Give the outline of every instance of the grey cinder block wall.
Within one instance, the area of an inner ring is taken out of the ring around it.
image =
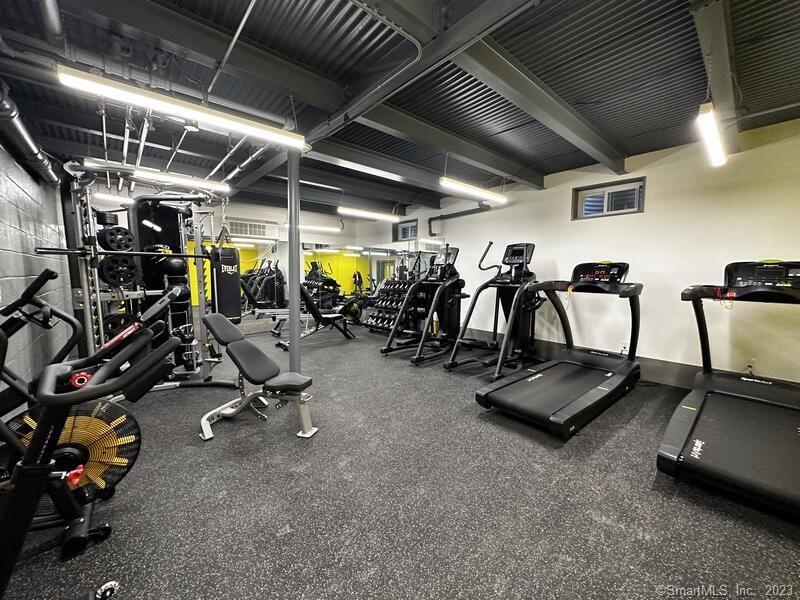
[[[0,305],[5,305],[17,298],[44,268],[49,268],[59,273],[59,278],[47,284],[42,295],[50,303],[71,312],[71,305],[68,293],[69,285],[66,261],[63,257],[37,256],[34,252],[35,246],[64,246],[64,230],[57,187],[39,183],[20,166],[4,148],[0,145]],[[19,375],[27,379],[38,373],[67,338],[67,327],[62,323],[48,331],[30,325],[12,337],[10,341],[6,364]]]

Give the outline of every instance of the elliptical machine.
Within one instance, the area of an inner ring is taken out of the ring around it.
[[[528,269],[535,247],[534,243],[523,243],[511,244],[506,247],[501,264],[509,267],[505,273],[500,265],[483,266],[483,261],[494,243],[490,240],[478,264],[481,271],[497,270],[495,276],[482,284],[475,292],[449,358],[442,366],[448,370],[471,363],[479,363],[485,367],[496,366],[490,381],[496,381],[504,376],[503,367],[521,368],[533,353],[535,322],[535,311],[545,302],[539,295],[529,296],[524,293],[525,284],[536,280],[535,274]],[[492,336],[490,342],[466,337],[469,324],[480,295],[488,288],[496,289]],[[507,324],[501,347],[498,341],[498,329],[499,313],[501,306]],[[485,350],[490,353],[457,360],[461,348]]]
[[[380,349],[382,355],[416,346],[416,351],[410,360],[414,365],[444,354],[456,339],[460,320],[461,300],[469,296],[461,292],[465,283],[454,266],[459,250],[446,244],[433,258],[425,275],[409,286],[394,320],[386,345]],[[399,336],[408,338],[397,342]]]

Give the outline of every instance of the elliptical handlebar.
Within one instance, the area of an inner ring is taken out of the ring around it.
[[[483,271],[487,271],[493,269],[497,269],[496,277],[500,275],[502,271],[502,267],[499,265],[492,265],[485,267],[483,266],[483,262],[492,246],[493,246],[493,241],[490,240],[487,245],[480,259],[478,264],[478,268]]]

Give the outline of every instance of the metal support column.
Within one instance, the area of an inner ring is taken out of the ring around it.
[[[202,381],[209,381],[211,377],[211,366],[206,359],[208,358],[208,335],[205,327],[200,319],[205,315],[207,303],[205,284],[204,261],[200,259],[195,259],[195,263],[198,297],[198,323],[195,328],[195,336],[200,345],[201,365],[200,365]],[[194,245],[194,254],[201,254],[203,250],[202,216],[198,202],[193,201],[191,205],[192,215],[192,229]]]
[[[300,310],[301,262],[301,245],[299,229],[300,196],[299,181],[299,166],[300,152],[296,150],[289,150],[287,165],[288,231],[288,265],[289,315],[288,323],[289,329],[289,371],[301,373],[300,342],[301,315]],[[308,402],[302,401],[298,403],[301,428],[297,435],[301,437],[311,437],[317,430],[312,424]]]

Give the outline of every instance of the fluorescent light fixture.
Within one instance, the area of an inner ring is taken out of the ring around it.
[[[170,97],[163,94],[121,83],[98,75],[59,65],[57,69],[57,76],[62,85],[75,89],[80,92],[144,109],[149,109],[156,113],[179,118],[187,122],[194,122],[212,129],[228,133],[237,133],[275,145],[302,150],[306,144],[303,136],[213,109]]]
[[[343,256],[350,257],[359,257],[359,259],[362,255],[358,253],[344,253]]]
[[[366,219],[396,223],[400,222],[400,217],[397,215],[387,213],[383,213],[340,206],[337,209],[338,214],[345,216],[349,216]]]
[[[389,256],[389,252],[377,251],[369,251],[367,252],[363,252],[362,255],[367,256],[371,255],[374,256]]]
[[[277,240],[265,238],[238,237],[231,237],[231,242],[235,243],[258,244],[269,244],[274,242]]]
[[[115,202],[121,204],[131,204],[134,200],[132,198],[120,196],[99,192],[93,195],[95,199],[106,201]]]
[[[315,253],[312,251],[304,251],[304,255],[309,256],[313,255]]]
[[[302,231],[307,231],[328,233],[332,233],[339,234],[342,230],[337,227],[326,226],[306,225],[299,225],[299,229]],[[289,227],[288,223],[283,226],[287,228]]]
[[[339,250],[338,249],[326,248],[322,248],[320,249],[316,249],[316,252],[322,254],[338,254]]]
[[[162,172],[149,169],[138,168],[134,171],[133,176],[140,179],[152,182],[183,187],[193,189],[199,189],[226,194],[230,192],[230,186],[227,184],[188,176]]]
[[[462,195],[481,200],[495,202],[502,204],[507,203],[507,198],[505,195],[489,191],[489,190],[447,177],[440,177],[439,182],[442,187]]]
[[[440,240],[430,239],[425,238],[421,238],[417,240],[420,243],[431,245],[443,246],[444,245],[444,241]]]
[[[141,224],[153,230],[153,231],[160,232],[162,231],[162,227],[146,219],[142,219]]]
[[[713,103],[706,103],[701,105],[698,116],[696,120],[698,126],[705,146],[711,162],[712,166],[721,166],[725,164],[727,159],[723,146],[721,136],[714,109]]]
[[[240,248],[255,248],[256,246],[255,244],[249,243],[244,243],[238,242],[233,244],[235,247]]]
[[[351,245],[347,245],[343,247],[348,250],[359,251],[363,251],[364,249],[363,247]]]
[[[344,189],[339,187],[312,181],[300,179],[299,182],[301,184],[328,190],[337,191],[341,192]],[[269,175],[269,177],[287,181],[289,180],[286,176],[274,175]]]

